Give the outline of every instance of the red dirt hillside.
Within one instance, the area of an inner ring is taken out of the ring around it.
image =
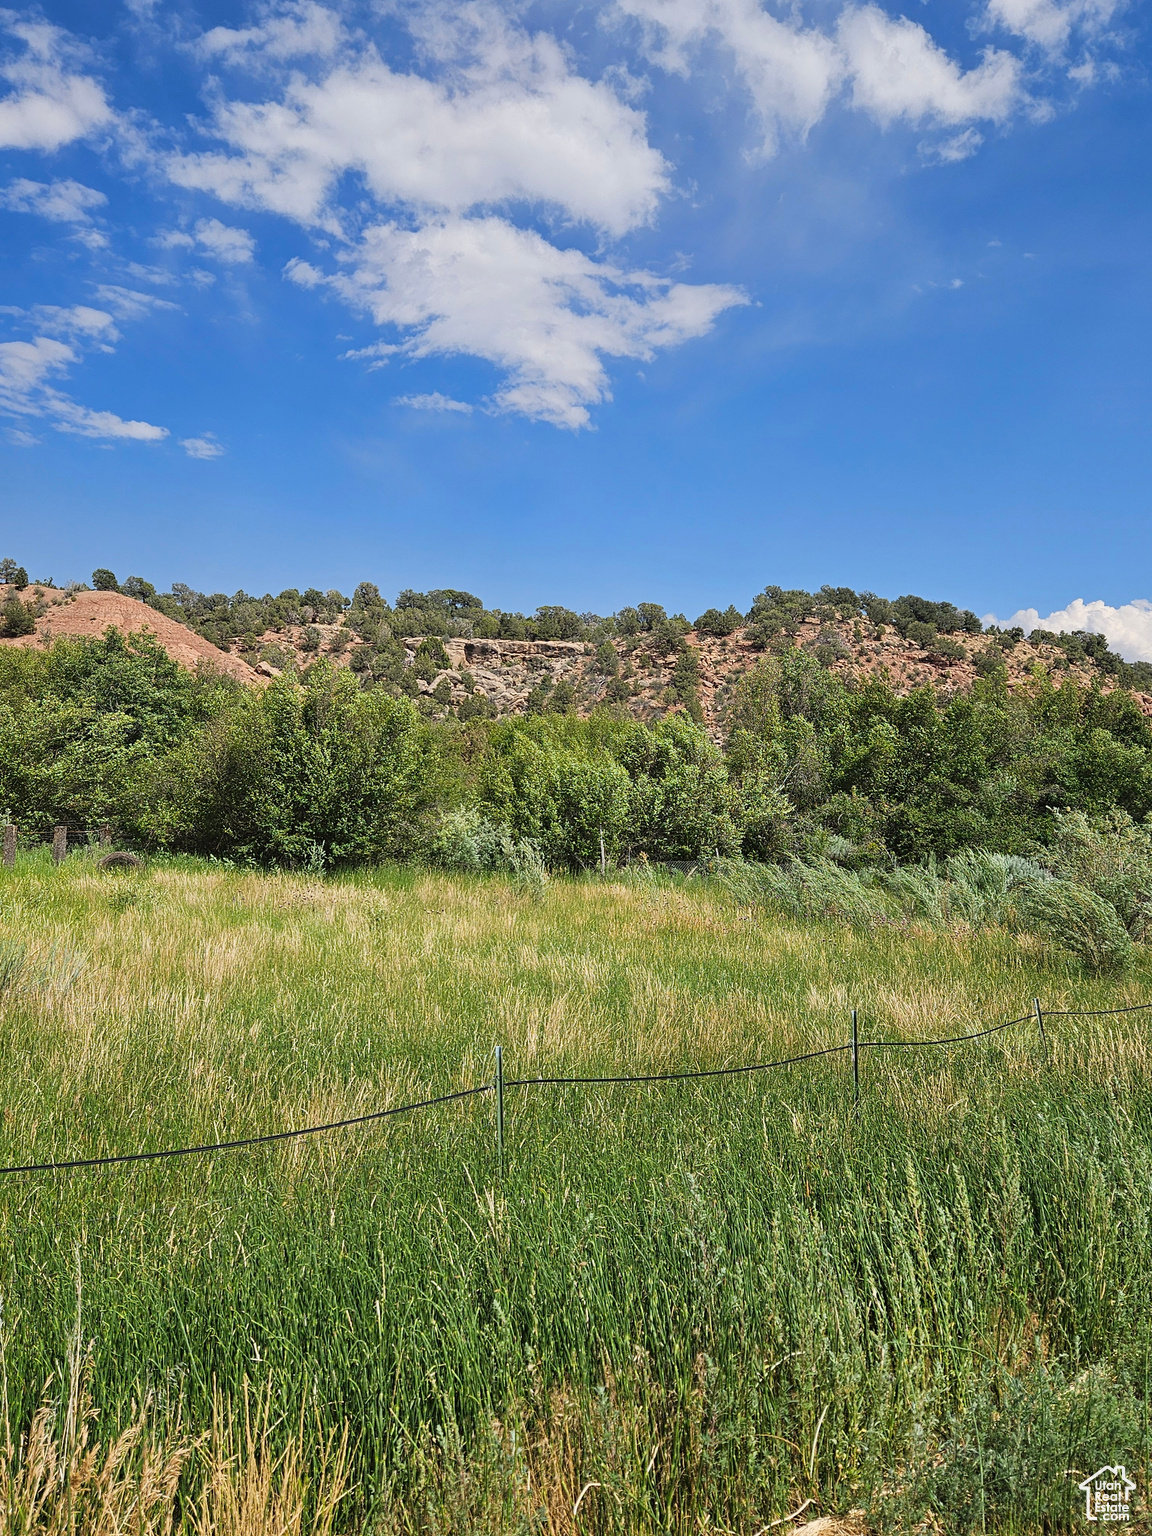
[[[34,633],[16,638],[0,639],[0,646],[26,646],[46,645],[59,636],[99,638],[109,626],[127,634],[150,630],[170,658],[191,671],[202,662],[247,684],[259,680],[251,667],[239,657],[224,653],[200,635],[141,602],[119,593],[100,591],[67,592],[34,585],[17,594],[25,603],[34,604],[38,614]],[[12,594],[15,589],[0,586],[0,603]]]

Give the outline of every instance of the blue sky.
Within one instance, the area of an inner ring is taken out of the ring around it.
[[[768,582],[944,596],[983,613],[1061,613],[1111,633],[1128,655],[1152,655],[1149,591],[1149,48],[1143,13],[1116,0],[757,4],[757,0],[619,0],[607,5],[100,2],[0,10],[0,197],[7,284],[0,320],[0,544],[38,576],[85,579],[94,566],[227,592],[301,586],[464,587],[507,609],[554,601],[603,612],[643,599],[689,612],[749,599]]]

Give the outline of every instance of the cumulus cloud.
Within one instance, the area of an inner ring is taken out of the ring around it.
[[[657,350],[705,333],[724,309],[747,302],[741,291],[727,285],[691,285],[660,280],[647,273],[625,271],[571,249],[561,250],[536,233],[496,217],[440,220],[413,231],[391,222],[368,228],[341,272],[327,279],[327,285],[357,307],[367,310],[378,324],[394,326],[404,336],[403,351],[412,357],[468,355],[487,359],[507,378],[491,399],[494,407],[573,429],[589,423],[588,407],[610,397],[604,357],[651,358]],[[302,263],[288,272],[293,279],[314,287],[317,270]]]
[[[60,431],[93,438],[159,441],[168,435],[167,429],[143,421],[127,420],[109,411],[95,411],[80,404],[59,389],[56,382],[81,360],[84,349],[94,347],[107,351],[119,336],[112,314],[86,305],[41,307],[26,313],[9,309],[4,312],[23,321],[26,328],[37,332],[30,338],[0,342],[0,412],[19,419],[42,418]]]
[[[439,79],[391,69],[369,42],[351,47],[314,81],[294,71],[275,97],[262,101],[218,101],[209,127],[228,149],[174,157],[168,172],[179,185],[211,192],[230,204],[271,209],[301,222],[340,231],[341,221],[329,201],[341,178],[355,172],[377,201],[421,211],[464,213],[479,206],[522,201],[549,205],[617,236],[650,218],[668,184],[668,169],[660,153],[647,143],[645,117],[605,85],[576,75],[555,38],[530,35],[489,18],[476,29],[474,54],[468,63],[447,62]]]
[[[1105,29],[1121,6],[1122,0],[1067,0],[1062,4],[1057,0],[989,0],[986,19],[990,26],[999,27],[1022,38],[1050,55],[1062,55],[1075,31],[1086,40],[1094,39]]]
[[[14,181],[0,192],[0,205],[14,211],[34,214],[51,221],[82,224],[90,222],[91,210],[107,203],[106,195],[73,180],[60,180],[47,184],[22,178]]]
[[[250,64],[263,60],[277,62],[302,58],[311,59],[328,57],[335,53],[344,35],[344,30],[336,14],[311,0],[289,5],[278,10],[268,7],[260,24],[246,29],[234,29],[222,26],[213,28],[198,39],[194,49],[203,56],[233,65]]]
[[[587,425],[591,405],[609,398],[606,358],[650,358],[656,350],[704,333],[722,310],[745,300],[733,287],[668,282],[556,244],[519,221],[525,209],[552,212],[616,238],[649,221],[670,185],[669,166],[647,139],[646,117],[606,80],[590,81],[577,73],[567,52],[548,33],[531,34],[494,7],[477,3],[420,10],[409,18],[423,72],[393,70],[372,44],[332,23],[310,76],[294,67],[263,100],[216,100],[208,128],[225,148],[177,157],[168,166],[176,183],[214,193],[226,202],[279,212],[339,241],[335,272],[299,258],[289,263],[285,274],[303,288],[323,288],[396,330],[401,338],[352,353],[377,368],[397,349],[412,357],[467,354],[490,361],[504,375],[490,406],[568,427]],[[208,34],[201,47],[230,58],[259,54],[264,68],[302,47],[302,32],[322,26],[319,6],[272,9],[247,33]],[[369,196],[352,209],[339,203],[351,173]]]
[[[200,460],[211,460],[221,457],[225,451],[223,446],[210,431],[198,437],[191,437],[180,440],[180,445],[189,457]]]
[[[1007,619],[999,622],[993,614],[986,617],[985,623],[1001,623],[1003,627],[1022,627],[1026,633],[1038,628],[1056,633],[1082,631],[1104,635],[1110,646],[1128,661],[1145,660],[1152,661],[1152,601],[1140,598],[1116,607],[1099,600],[1086,602],[1077,598],[1061,610],[1055,611],[1043,618],[1035,608],[1020,610]]]
[[[239,228],[228,226],[216,218],[198,220],[196,227],[196,240],[199,245],[223,263],[236,264],[251,262],[257,243],[248,231]]]
[[[379,369],[393,356],[468,355],[488,361],[502,374],[488,405],[571,428],[587,424],[591,407],[610,398],[609,360],[641,359],[703,333],[744,296],[728,285],[673,283],[612,256],[612,244],[650,222],[673,189],[673,168],[650,140],[636,79],[617,61],[595,80],[580,72],[573,47],[545,31],[531,32],[522,10],[490,0],[425,0],[387,12],[411,37],[403,65],[321,0],[264,0],[249,27],[214,27],[190,46],[213,66],[200,145],[168,156],[162,162],[172,182],[232,206],[278,213],[308,230],[328,255],[290,261],[284,272],[297,285],[341,297],[395,335],[345,356]],[[806,20],[800,5],[770,9],[764,0],[615,0],[614,12],[639,28],[645,60],[686,75],[717,55],[738,78],[759,121],[764,153],[811,130],[837,101],[882,125],[929,131],[919,153],[928,163],[955,164],[979,150],[983,127],[1036,108],[1017,54],[989,46],[966,68],[919,24],[865,0],[836,0],[818,22]],[[1123,0],[985,0],[984,23],[1039,38],[1045,6],[1067,17],[1103,16]],[[212,218],[160,238],[234,263],[253,259],[251,235]],[[558,231],[583,225],[588,253]]]
[[[729,50],[742,81],[752,100],[763,127],[765,152],[773,150],[781,133],[804,133],[819,121],[843,76],[843,61],[832,38],[815,29],[806,28],[794,18],[783,22],[754,0],[618,0],[619,10],[643,23],[647,56],[659,66],[686,76],[690,71],[693,55],[706,45],[717,44]]]
[[[223,263],[232,264],[251,262],[255,253],[256,242],[249,232],[243,229],[226,225],[217,218],[198,220],[193,233],[181,230],[168,230],[156,237],[154,243],[165,249],[182,248],[192,250],[199,247]]]
[[[398,396],[393,403],[414,409],[427,411],[466,414],[472,414],[474,408],[471,404],[451,398],[439,392]]]
[[[886,126],[900,119],[910,124],[956,125],[978,121],[1002,122],[1025,100],[1018,61],[1005,51],[988,50],[979,66],[965,72],[919,25],[905,18],[894,19],[874,4],[846,6],[831,33],[804,26],[796,13],[782,20],[754,0],[617,0],[617,10],[642,22],[649,59],[660,66],[687,74],[694,54],[709,45],[726,49],[763,125],[763,151],[773,151],[782,133],[804,134],[819,121],[838,92],[846,91],[849,103]],[[968,150],[973,141],[953,141],[954,148]],[[941,154],[942,159],[962,158],[962,154]]]
[[[58,306],[40,305],[27,312],[31,325],[41,332],[84,342],[98,344],[102,350],[110,351],[112,343],[121,338],[110,313],[87,305]]]
[[[982,133],[973,128],[969,128],[939,143],[925,143],[920,145],[920,153],[925,160],[940,164],[955,164],[971,157],[977,151],[984,141]]]
[[[847,9],[840,18],[836,33],[845,58],[853,105],[868,112],[885,126],[901,118],[914,125],[933,122],[949,126],[980,120],[1003,122],[1021,102],[1020,65],[1012,54],[989,49],[978,67],[965,72],[929,37],[923,27],[904,18],[893,19],[874,4]]]
[[[53,151],[113,123],[113,113],[100,83],[89,74],[80,72],[84,53],[67,33],[42,21],[23,18],[10,10],[0,10],[0,29],[23,46],[16,55],[0,60],[0,78],[7,82],[10,92],[0,100],[0,147],[28,150]]]

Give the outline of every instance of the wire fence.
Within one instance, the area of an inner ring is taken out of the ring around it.
[[[495,1047],[496,1070],[493,1079],[468,1088],[343,1119],[287,1130],[216,1142],[95,1157],[30,1163],[0,1167],[0,1177],[20,1174],[53,1173],[222,1152],[299,1139],[341,1129],[363,1125],[419,1110],[491,1093],[496,1096],[496,1131],[498,1168],[502,1177],[504,1166],[504,1096],[506,1090],[551,1087],[604,1086],[661,1083],[740,1076],[784,1068],[850,1052],[853,1078],[853,1112],[859,1117],[859,1053],[869,1049],[946,1047],[984,1038],[1026,1023],[1035,1023],[1041,1047],[1047,1052],[1045,1018],[1123,1015],[1152,1009],[1152,1003],[1105,1009],[1042,1009],[1039,999],[1034,999],[1032,1012],[977,1031],[959,1035],[916,1040],[859,1039],[857,1009],[851,1011],[851,1039],[841,1044],[781,1059],[738,1066],[631,1075],[504,1078],[502,1047]]]

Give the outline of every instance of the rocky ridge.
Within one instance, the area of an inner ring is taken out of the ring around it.
[[[448,665],[418,678],[414,669],[422,637],[405,637],[405,687],[426,714],[501,717],[559,705],[581,715],[607,703],[643,721],[687,708],[681,651],[663,649],[653,636],[643,634],[596,645],[583,640],[442,639]],[[149,630],[172,658],[190,669],[207,664],[247,684],[278,676],[287,667],[303,668],[321,657],[340,667],[352,664],[354,638],[343,623],[291,627],[262,636],[251,666],[237,648],[224,652],[186,626],[124,594],[30,587],[18,595],[37,612],[33,634],[0,640],[0,646],[47,645],[57,636],[100,636],[109,625],[126,634]],[[884,679],[899,696],[927,685],[946,697],[971,690],[983,658],[994,649],[1014,686],[1031,682],[1039,672],[1057,683],[1069,677],[1110,690],[1116,683],[1090,665],[1071,663],[1057,646],[1023,640],[1005,647],[998,635],[962,635],[944,653],[901,637],[896,630],[858,620],[830,623],[811,619],[799,624],[793,637],[772,642],[808,650],[839,675]],[[694,690],[706,729],[715,740],[721,738],[731,691],[738,680],[768,653],[756,647],[746,626],[723,638],[690,631],[683,639],[684,650],[695,662]],[[1152,696],[1133,694],[1144,715],[1152,717]],[[15,590],[0,586],[0,604]]]

